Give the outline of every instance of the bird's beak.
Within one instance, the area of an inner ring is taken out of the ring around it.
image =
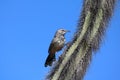
[[[66,32],[71,32],[68,30],[66,30]]]

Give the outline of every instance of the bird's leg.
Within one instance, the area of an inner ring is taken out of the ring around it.
[[[64,44],[66,45],[63,45],[69,47],[71,45],[71,41],[70,41]]]

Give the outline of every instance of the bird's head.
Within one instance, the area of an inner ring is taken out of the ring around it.
[[[67,32],[71,32],[69,30],[61,29],[57,30],[57,33],[63,35]]]

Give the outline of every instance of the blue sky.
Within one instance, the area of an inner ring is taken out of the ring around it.
[[[71,31],[71,33],[66,34],[67,41],[69,41],[73,36],[73,32],[74,34],[77,25],[82,5],[82,0],[74,0],[76,1],[68,0],[59,0],[61,1],[53,0],[4,0],[0,0],[0,80],[44,80],[45,75],[47,74],[50,69],[49,67],[47,68],[44,67],[44,63],[46,58],[48,54],[48,48],[52,38],[56,30],[60,28],[64,28]],[[120,80],[120,75],[119,77],[120,71],[120,56],[119,52],[120,46],[120,36],[119,38],[120,32],[120,6],[118,5],[120,1],[118,1],[112,18],[111,20],[104,39],[102,43],[101,48],[93,57],[91,64],[89,67],[85,77],[84,80]],[[57,58],[61,53],[60,51],[57,55]]]

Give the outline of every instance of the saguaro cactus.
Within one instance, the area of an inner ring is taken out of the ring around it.
[[[84,0],[83,8],[82,11],[77,28],[76,32],[73,39],[72,39],[70,43],[65,50],[61,56],[58,61],[51,70],[49,74],[46,78],[46,79],[51,80],[82,80],[84,76],[88,66],[90,63],[92,57],[92,53],[95,53],[99,48],[100,43],[104,34],[109,20],[112,15],[115,3],[115,0]]]

